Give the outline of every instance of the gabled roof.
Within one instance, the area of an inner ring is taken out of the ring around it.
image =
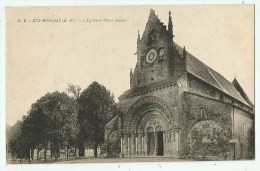
[[[253,107],[254,105],[246,94],[243,89],[239,83],[236,78],[232,81],[232,83],[236,88],[237,90],[241,95],[248,103],[249,104]]]
[[[191,74],[209,84],[223,92],[230,96],[247,105],[252,107],[241,95],[237,90],[235,86],[230,82],[226,79],[220,74],[211,68],[206,65],[191,54],[188,52],[187,51],[186,56],[187,72]],[[184,49],[177,44],[175,42],[174,45],[177,50],[181,55]]]

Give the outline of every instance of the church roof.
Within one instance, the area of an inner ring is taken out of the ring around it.
[[[233,84],[226,79],[220,74],[211,68],[206,65],[191,54],[188,52],[187,51],[186,60],[187,68],[187,72],[204,81],[205,82],[218,89],[241,102],[247,105],[252,107],[241,95]],[[179,44],[174,43],[175,48],[179,51],[180,55],[183,52],[183,48],[178,45]]]
[[[248,103],[249,104],[252,106],[254,106],[254,105],[246,94],[243,89],[239,83],[236,78],[232,81],[232,83],[236,88],[241,95]]]

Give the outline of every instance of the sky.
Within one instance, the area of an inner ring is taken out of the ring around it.
[[[168,12],[172,11],[174,41],[181,46],[185,46],[187,51],[231,81],[236,77],[251,100],[254,102],[254,5],[176,5],[174,6],[112,6],[70,7],[40,7],[6,8],[6,15],[6,123],[12,125],[29,111],[31,104],[48,92],[61,91],[66,91],[69,83],[79,85],[83,90],[95,80],[106,87],[115,95],[116,100],[122,93],[130,88],[129,78],[130,68],[134,68],[136,61],[136,44],[138,28],[142,36],[149,15],[150,9],[154,9],[160,20],[168,25]],[[50,22],[55,19],[67,20],[67,22]],[[25,18],[28,21],[42,21],[40,22],[23,22]],[[44,22],[43,19],[49,19],[49,22]]]

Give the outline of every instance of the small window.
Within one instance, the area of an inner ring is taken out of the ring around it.
[[[201,118],[206,118],[207,116],[206,117],[206,113],[205,109],[201,109]]]
[[[219,100],[223,101],[224,99],[224,97],[221,93]]]

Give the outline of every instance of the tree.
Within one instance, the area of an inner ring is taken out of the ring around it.
[[[47,123],[49,130],[47,136],[52,148],[54,151],[55,159],[57,159],[59,151],[60,148],[64,148],[65,147],[69,148],[69,143],[73,139],[74,139],[77,134],[78,130],[77,121],[77,112],[74,101],[65,93],[54,92],[54,93],[48,95],[47,101],[44,105],[44,110],[46,113],[48,119],[48,123]]]
[[[15,157],[19,159],[20,159],[20,163],[21,162],[21,158],[23,157],[25,153],[22,150],[19,145],[22,144],[19,142],[21,135],[21,129],[22,123],[19,119],[10,129],[7,133],[8,145],[9,149],[8,147],[8,152],[10,152],[13,159]]]
[[[97,157],[97,150],[98,146],[104,143],[104,134],[105,124],[110,120],[117,114],[119,113],[119,109],[116,104],[114,100],[114,96],[102,85],[97,82],[93,82],[89,87],[82,92],[78,100],[79,110],[79,114],[78,118],[80,126],[80,133],[81,135],[80,140],[81,144],[85,143],[88,146],[94,148],[94,157]]]
[[[72,84],[68,84],[68,88],[67,90],[68,94],[72,94],[71,98],[75,106],[77,113],[78,111],[78,100],[81,92],[81,88],[77,85]],[[70,146],[74,146],[74,152],[73,156],[76,156],[77,150],[78,144],[79,146],[78,140],[80,137],[79,130],[79,126],[77,122],[77,134],[74,136],[70,138],[69,144]],[[67,159],[68,157],[68,147],[67,149]]]
[[[25,116],[23,116],[23,120],[21,121],[17,121],[17,122],[11,129],[8,145],[12,156],[20,159],[20,163],[22,158],[29,159],[29,162],[31,162],[30,159],[30,149],[32,141],[29,136],[25,135],[23,131],[23,127],[27,117]]]
[[[21,131],[21,129],[22,121],[18,120],[17,122],[6,131],[6,138],[8,142],[15,139],[20,135]]]
[[[68,89],[67,90],[69,94],[70,92],[73,96],[71,97],[76,100],[79,98],[81,92],[81,88],[77,85],[71,84],[72,83],[68,84]]]
[[[46,151],[51,145],[51,149],[54,151],[55,159],[59,158],[58,157],[59,149],[64,147],[69,148],[70,144],[75,138],[78,132],[77,113],[75,102],[65,93],[61,93],[57,91],[53,93],[48,93],[42,97],[33,104],[32,105],[27,117],[26,116],[24,120],[21,129],[21,134],[23,138],[27,140],[26,143],[27,150],[40,149],[44,149],[44,157],[46,162]]]
[[[21,163],[21,159],[24,158],[29,158],[28,155],[28,150],[27,145],[26,138],[24,138],[24,137],[20,135],[14,139],[10,140],[8,145],[9,145],[10,150],[13,157],[15,156],[16,158],[20,159],[20,163]]]

